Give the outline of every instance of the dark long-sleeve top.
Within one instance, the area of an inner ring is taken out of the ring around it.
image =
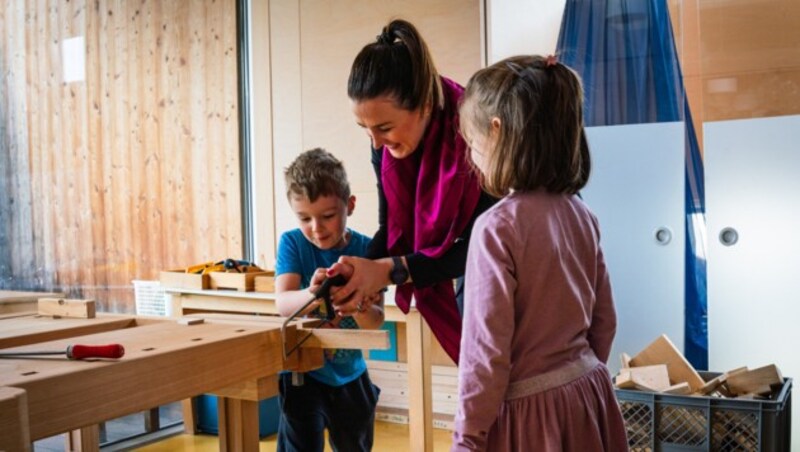
[[[451,248],[438,258],[432,258],[420,253],[412,253],[405,256],[407,264],[413,283],[417,287],[427,287],[448,279],[454,279],[464,275],[470,234],[476,218],[496,203],[497,199],[482,190],[474,212],[467,227]],[[368,247],[366,258],[375,259],[389,256],[387,248],[387,204],[381,180],[381,170],[383,151],[381,147],[378,149],[372,149],[371,160],[376,176],[379,199],[379,227]],[[417,152],[408,158],[418,158]]]

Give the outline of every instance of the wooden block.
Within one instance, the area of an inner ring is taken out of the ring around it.
[[[693,367],[677,349],[668,338],[666,335],[662,335],[638,354],[631,359],[630,366],[635,367],[662,364],[666,364],[671,384],[677,384],[681,382],[687,382],[691,387],[693,392],[699,391],[706,383]]]
[[[196,325],[205,323],[203,318],[191,317],[183,317],[178,320],[177,323],[183,325]]]
[[[682,382],[675,385],[673,385],[661,391],[662,392],[668,394],[683,395],[687,395],[691,393],[691,389],[688,383]]]
[[[634,388],[658,392],[670,387],[670,381],[666,364],[646,366],[623,369],[620,372],[621,379],[618,380],[617,386],[621,388]]]
[[[95,301],[92,299],[73,299],[51,298],[40,298],[38,301],[38,315],[69,318],[95,318]]]
[[[726,384],[728,389],[735,395],[742,395],[751,393],[756,394],[771,394],[773,385],[782,385],[783,379],[780,370],[773,364],[765,366],[751,370],[737,373],[728,377]]]

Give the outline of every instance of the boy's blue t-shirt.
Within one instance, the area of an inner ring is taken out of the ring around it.
[[[342,256],[365,256],[370,238],[350,229],[350,240],[346,247],[341,249],[322,250],[307,240],[300,229],[295,229],[282,234],[278,247],[275,276],[288,273],[293,273],[301,275],[301,289],[307,288],[310,284],[310,280],[317,268],[327,268],[334,264]],[[341,386],[355,380],[361,376],[366,369],[366,363],[360,350],[343,349],[325,349],[325,363],[322,368],[309,372],[310,376],[323,383],[333,386]],[[358,329],[358,325],[352,317],[344,317],[339,324],[340,328]]]

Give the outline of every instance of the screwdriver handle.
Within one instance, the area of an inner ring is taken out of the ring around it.
[[[106,358],[117,359],[124,356],[124,347],[119,344],[97,345],[82,345],[77,344],[68,346],[66,354],[69,359],[78,360],[88,358]]]

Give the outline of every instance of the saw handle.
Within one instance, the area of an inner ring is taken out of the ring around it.
[[[330,296],[330,291],[333,286],[341,286],[346,284],[347,280],[343,275],[339,274],[333,277],[325,279],[318,290],[314,294],[316,299],[322,298],[324,300],[326,308],[326,316],[327,320],[332,320],[335,316],[335,314]]]
[[[68,346],[66,354],[69,359],[76,360],[91,358],[104,358],[117,359],[124,356],[124,347],[119,344],[97,345],[82,345],[77,344]]]

